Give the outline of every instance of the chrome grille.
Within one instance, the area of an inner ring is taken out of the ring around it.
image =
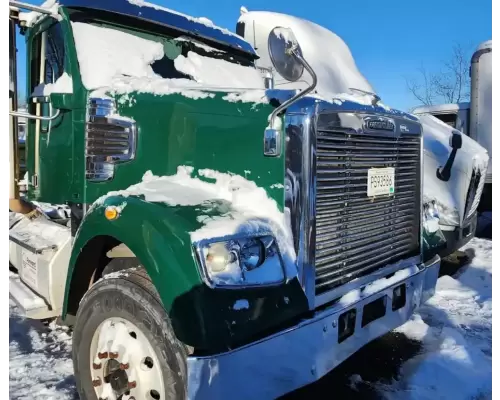
[[[86,179],[96,181],[104,181],[112,178],[114,173],[114,164],[126,161],[133,159],[135,154],[136,130],[136,126],[134,121],[128,118],[117,115],[114,101],[109,99],[90,98],[88,106],[86,128]]]
[[[318,295],[386,265],[419,253],[420,249],[420,220],[421,216],[420,203],[420,137],[415,135],[404,135],[394,137],[319,130],[317,134],[316,246],[315,251],[316,279],[316,294]],[[395,194],[389,197],[367,198],[367,180],[368,168],[395,167]]]

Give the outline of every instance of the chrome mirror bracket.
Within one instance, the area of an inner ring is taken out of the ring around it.
[[[281,154],[281,137],[280,128],[276,128],[276,120],[279,114],[287,108],[314,90],[317,84],[317,76],[313,69],[297,50],[297,45],[288,50],[292,56],[296,58],[304,67],[312,77],[312,82],[310,86],[303,90],[298,92],[292,97],[274,109],[274,110],[269,117],[269,126],[265,129],[264,136],[264,156],[279,157]],[[273,146],[275,147],[273,151]]]

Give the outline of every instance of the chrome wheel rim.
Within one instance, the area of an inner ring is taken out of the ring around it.
[[[142,331],[134,324],[122,318],[113,317],[107,319],[101,323],[93,334],[90,350],[90,364],[92,384],[99,400],[166,400],[162,373],[159,360],[153,347]]]

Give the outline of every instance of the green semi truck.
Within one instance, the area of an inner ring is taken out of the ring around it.
[[[433,211],[422,206],[422,130],[416,117],[380,106],[375,96],[371,105],[325,99],[315,92],[316,76],[290,29],[277,26],[268,37],[275,73],[298,80],[304,73],[312,77],[312,84],[302,91],[273,89],[270,72],[254,67],[258,54],[244,39],[204,18],[195,18],[137,0],[68,0],[58,3],[50,1],[39,7],[10,0],[11,76],[11,127],[10,256],[10,297],[28,319],[56,318],[73,328],[73,359],[78,392],[81,399],[271,399],[319,379],[364,345],[407,321],[416,309],[434,293],[440,262],[439,256],[423,257],[427,242],[432,241]],[[26,39],[28,110],[16,110],[16,28]],[[16,118],[26,117],[26,194],[19,196]],[[70,210],[69,222],[52,219],[33,205],[38,202],[66,205]]]

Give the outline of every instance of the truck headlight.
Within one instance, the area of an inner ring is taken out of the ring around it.
[[[460,218],[458,210],[455,208],[451,209],[447,207],[445,207],[441,204],[440,203],[436,203],[436,207],[438,211],[439,217],[439,222],[441,225],[452,226],[460,226]]]
[[[262,237],[241,238],[224,241],[202,241],[196,245],[203,271],[210,284],[214,286],[252,286],[276,284],[283,282],[285,278],[281,256],[275,239],[271,236],[260,236]]]
[[[440,216],[438,208],[435,201],[431,201],[424,204],[423,215],[423,219],[424,229],[429,233],[434,233],[439,230],[439,220]]]

